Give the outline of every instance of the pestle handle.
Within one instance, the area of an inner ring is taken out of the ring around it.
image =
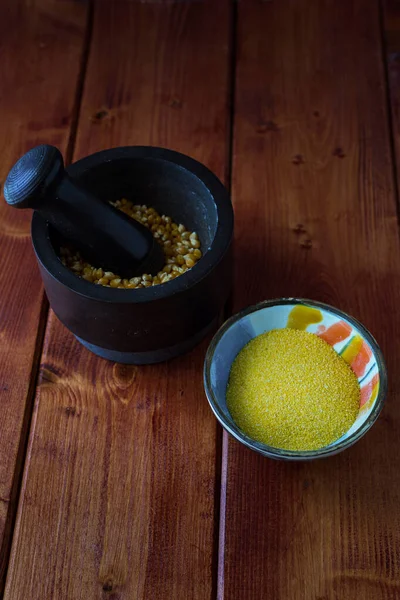
[[[164,263],[164,256],[161,248],[148,229],[106,202],[99,199],[77,185],[66,173],[62,156],[57,148],[47,145],[42,145],[32,149],[18,160],[9,173],[4,188],[4,196],[10,206],[23,209],[30,208],[39,212],[61,234],[75,245],[90,262],[128,278],[139,274],[148,273],[154,274],[161,269]]]
[[[4,192],[5,198],[8,204],[16,208],[29,208],[36,209],[40,207],[44,199],[53,192],[58,183],[62,178],[64,174],[64,164],[62,156],[59,150],[55,147],[48,145],[40,145],[32,149],[20,158],[10,171],[5,182]]]

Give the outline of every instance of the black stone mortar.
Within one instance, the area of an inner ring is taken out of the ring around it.
[[[32,240],[46,291],[52,309],[60,320],[87,349],[104,358],[125,364],[147,364],[160,362],[185,353],[199,343],[214,326],[229,296],[232,282],[232,269],[231,244],[233,232],[233,210],[227,191],[217,177],[202,164],[178,152],[152,147],[123,147],[102,151],[78,161],[67,168],[68,175],[80,185],[106,202],[118,200],[124,197],[140,205],[145,204],[170,217],[177,223],[183,223],[187,229],[198,233],[203,255],[193,268],[171,281],[152,287],[140,289],[112,289],[91,283],[77,276],[60,262],[59,250],[64,241],[39,213],[35,212],[32,221]]]

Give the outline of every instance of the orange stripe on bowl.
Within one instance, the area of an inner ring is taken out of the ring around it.
[[[352,329],[350,325],[344,321],[339,321],[324,331],[318,334],[318,336],[332,346],[341,341],[347,338],[351,333]]]
[[[360,407],[364,406],[371,398],[375,399],[378,390],[379,376],[377,373],[366,385],[361,388],[360,403]]]
[[[370,360],[372,355],[372,352],[368,344],[364,340],[358,353],[352,362],[351,366],[357,377],[361,377],[365,373],[366,367]]]

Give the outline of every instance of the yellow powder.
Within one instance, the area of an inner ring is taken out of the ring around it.
[[[360,402],[360,387],[356,376],[349,366],[331,346],[314,334],[296,329],[279,329],[260,335],[249,342],[239,353],[233,363],[227,389],[227,406],[234,420],[241,430],[251,438],[274,447],[290,450],[314,450],[328,445],[343,435],[353,424],[358,414]]]

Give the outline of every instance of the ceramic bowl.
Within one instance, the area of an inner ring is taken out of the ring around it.
[[[289,460],[308,460],[334,455],[353,445],[370,429],[378,417],[383,405],[387,389],[387,374],[384,359],[376,341],[361,323],[336,308],[315,301],[289,298],[265,301],[244,310],[230,318],[219,330],[214,337],[207,351],[204,369],[204,382],[206,394],[212,410],[223,427],[235,438],[249,448],[271,458]],[[349,430],[341,437],[329,445],[318,450],[302,451],[293,451],[272,447],[252,439],[242,432],[232,419],[226,404],[226,389],[232,363],[239,352],[252,338],[269,331],[287,327],[303,329],[316,334],[324,339],[348,362],[358,378],[361,390],[361,398],[358,416]]]

